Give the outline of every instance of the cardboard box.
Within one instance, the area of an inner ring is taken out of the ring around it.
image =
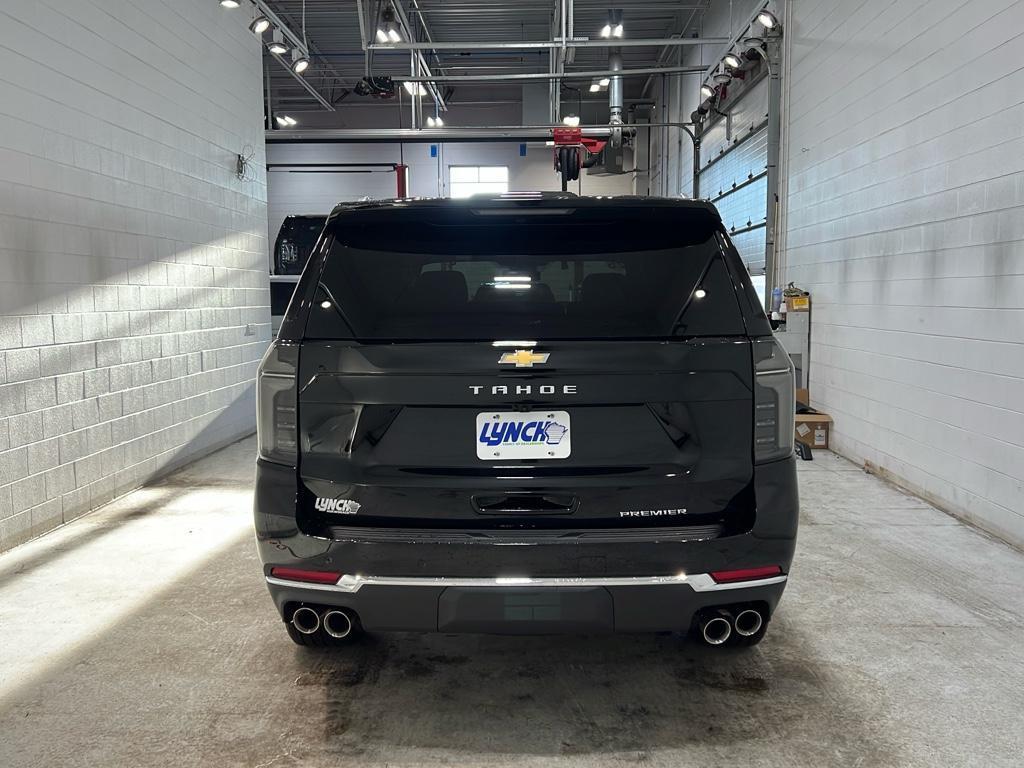
[[[787,308],[787,312],[809,312],[810,308],[810,296],[791,296],[789,297],[785,297]]]
[[[831,417],[826,414],[818,412],[798,413],[795,417],[795,436],[796,440],[813,448],[829,448],[829,432],[832,421]]]

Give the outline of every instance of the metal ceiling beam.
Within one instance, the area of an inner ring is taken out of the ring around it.
[[[281,55],[268,51],[272,57],[278,61],[306,91],[328,111],[336,111],[333,105],[303,77],[292,70],[289,62],[282,57]]]
[[[542,81],[559,80],[588,79],[618,76],[625,77],[658,74],[698,73],[706,71],[704,66],[677,66],[675,67],[652,67],[617,70],[573,71],[561,73],[544,72],[540,73],[517,73],[474,75],[458,75],[436,76],[432,78],[405,76],[393,76],[394,82],[426,82],[430,80],[438,82]]]
[[[368,49],[381,51],[440,50],[468,51],[473,50],[509,50],[560,49],[564,45],[562,39],[548,41],[507,41],[427,42],[373,43],[368,45]],[[571,48],[653,47],[692,45],[710,45],[726,43],[731,39],[724,37],[704,37],[700,38],[663,38],[653,39],[565,40],[564,46]]]
[[[267,144],[280,143],[330,143],[392,141],[423,142],[456,141],[487,141],[550,140],[554,129],[564,127],[560,125],[544,126],[502,126],[429,128],[425,129],[395,128],[360,129],[307,129],[269,130],[264,133]],[[626,124],[623,129],[647,129],[661,127],[676,127],[689,133],[690,123],[674,123]],[[610,135],[612,128],[607,125],[585,125],[580,128],[588,137],[601,137]]]
[[[411,48],[401,49],[396,47],[396,50],[414,50],[421,70],[429,76],[423,79],[437,107],[442,111],[447,111],[447,105],[439,89],[432,84],[436,79],[433,75],[426,59],[420,51],[431,49],[430,34],[424,23],[423,28],[428,39],[427,43],[415,43],[425,47],[419,48]],[[412,26],[400,2],[392,2],[391,4],[405,29],[407,37],[412,37]],[[370,45],[369,49],[375,49],[375,45]],[[420,98],[414,95],[413,99]]]
[[[274,29],[280,30],[284,38],[290,43],[292,48],[298,48],[305,56],[309,57],[309,50],[304,40],[294,33],[286,23],[262,0],[253,0],[254,5],[258,8],[259,12],[270,20]],[[290,62],[280,55],[271,52],[270,55],[281,64],[296,81],[318,102],[329,111],[335,111],[331,103],[302,76],[293,70]]]

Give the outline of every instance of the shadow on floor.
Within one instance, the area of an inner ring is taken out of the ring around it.
[[[757,765],[769,752],[788,757],[786,766],[896,765],[899,752],[887,737],[887,698],[874,682],[847,669],[841,676],[816,656],[797,627],[778,620],[760,648],[735,651],[708,649],[672,636],[520,637],[394,634],[367,637],[345,649],[307,650],[291,645],[264,588],[252,541],[245,536],[195,568],[145,606],[62,659],[0,708],[0,765],[302,765],[476,765],[621,764],[676,749],[671,765]]]

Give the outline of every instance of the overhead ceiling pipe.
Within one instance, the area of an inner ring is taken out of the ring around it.
[[[398,83],[409,82],[484,82],[546,80],[590,80],[596,78],[612,77],[617,74],[620,78],[659,74],[705,72],[702,66],[672,66],[670,67],[652,67],[620,69],[617,73],[609,70],[570,71],[561,73],[553,72],[509,73],[500,73],[480,75],[438,75],[431,78],[412,76],[394,75],[393,80]]]
[[[622,131],[615,126],[620,126],[623,122],[623,107],[624,103],[622,70],[623,64],[621,50],[613,47],[609,55],[609,70],[612,74],[609,79],[609,108],[610,114],[609,123],[612,127],[610,140],[613,147],[620,147],[622,140]]]
[[[566,48],[654,47],[718,44],[728,42],[730,38],[720,37],[695,38],[612,39],[576,39],[541,41],[440,41],[427,42],[405,41],[394,43],[371,43],[367,45],[369,50],[453,50],[462,52],[476,50],[528,50],[539,49],[544,50]]]

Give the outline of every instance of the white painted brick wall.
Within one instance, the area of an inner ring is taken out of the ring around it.
[[[813,292],[811,383],[812,402],[834,416],[833,448],[857,460],[868,460],[959,515],[1011,541],[1024,545],[1024,70],[1016,63],[1024,29],[1024,2],[1004,0],[842,3],[838,0],[794,1],[787,31],[788,147],[785,276]]]
[[[215,446],[250,432],[254,426],[253,370],[269,339],[266,194],[262,132],[261,49],[242,14],[228,12],[210,0],[5,0],[0,5],[0,551],[85,512]],[[254,151],[252,180],[241,181],[234,175],[234,157],[248,147]]]

